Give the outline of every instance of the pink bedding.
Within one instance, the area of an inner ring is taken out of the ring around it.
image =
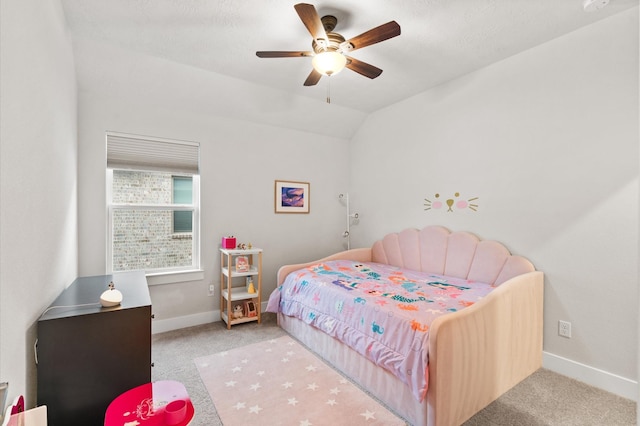
[[[489,293],[494,287],[490,284],[416,271],[379,263],[361,263],[348,260],[335,260],[316,264],[289,274],[284,282],[270,296],[267,310],[298,318],[343,342],[374,363],[384,368],[408,385],[417,401],[422,401],[427,391],[428,379],[428,349],[429,327],[434,319],[441,315],[457,311],[471,305]]]

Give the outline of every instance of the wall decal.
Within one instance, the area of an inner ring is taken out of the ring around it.
[[[439,200],[441,194],[437,193],[434,196],[434,202],[426,198],[424,200],[425,211],[433,209],[438,209],[443,208],[446,204],[447,212],[454,212],[454,207],[458,210],[467,209],[467,208],[476,212],[479,205],[475,203],[479,197],[476,197],[465,200],[459,200],[457,201],[453,198],[449,198],[443,201]],[[461,193],[457,192],[454,195],[455,198],[459,198]]]

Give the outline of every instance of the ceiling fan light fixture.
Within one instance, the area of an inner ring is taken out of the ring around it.
[[[342,54],[336,51],[325,51],[315,55],[312,60],[312,65],[315,70],[320,73],[327,76],[335,75],[345,68],[348,59]]]

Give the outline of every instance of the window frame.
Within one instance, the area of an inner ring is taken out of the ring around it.
[[[201,268],[200,231],[200,174],[194,174],[190,175],[192,179],[192,204],[167,204],[129,203],[113,203],[113,168],[106,168],[106,185],[107,191],[106,195],[107,233],[106,267],[109,274],[113,273],[113,247],[114,211],[119,210],[164,210],[193,211],[192,232],[192,264],[187,266],[145,270],[149,285],[164,284],[204,279],[204,272]],[[114,169],[132,171],[133,169]]]

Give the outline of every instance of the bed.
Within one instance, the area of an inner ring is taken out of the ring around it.
[[[411,424],[429,426],[459,425],[539,368],[542,362],[543,277],[525,257],[512,255],[505,246],[495,241],[483,240],[468,232],[452,232],[442,226],[429,226],[422,229],[408,229],[385,236],[370,247],[344,251],[316,261],[281,267],[278,272],[278,286],[269,299],[267,310],[277,313],[280,326],[353,380]]]

